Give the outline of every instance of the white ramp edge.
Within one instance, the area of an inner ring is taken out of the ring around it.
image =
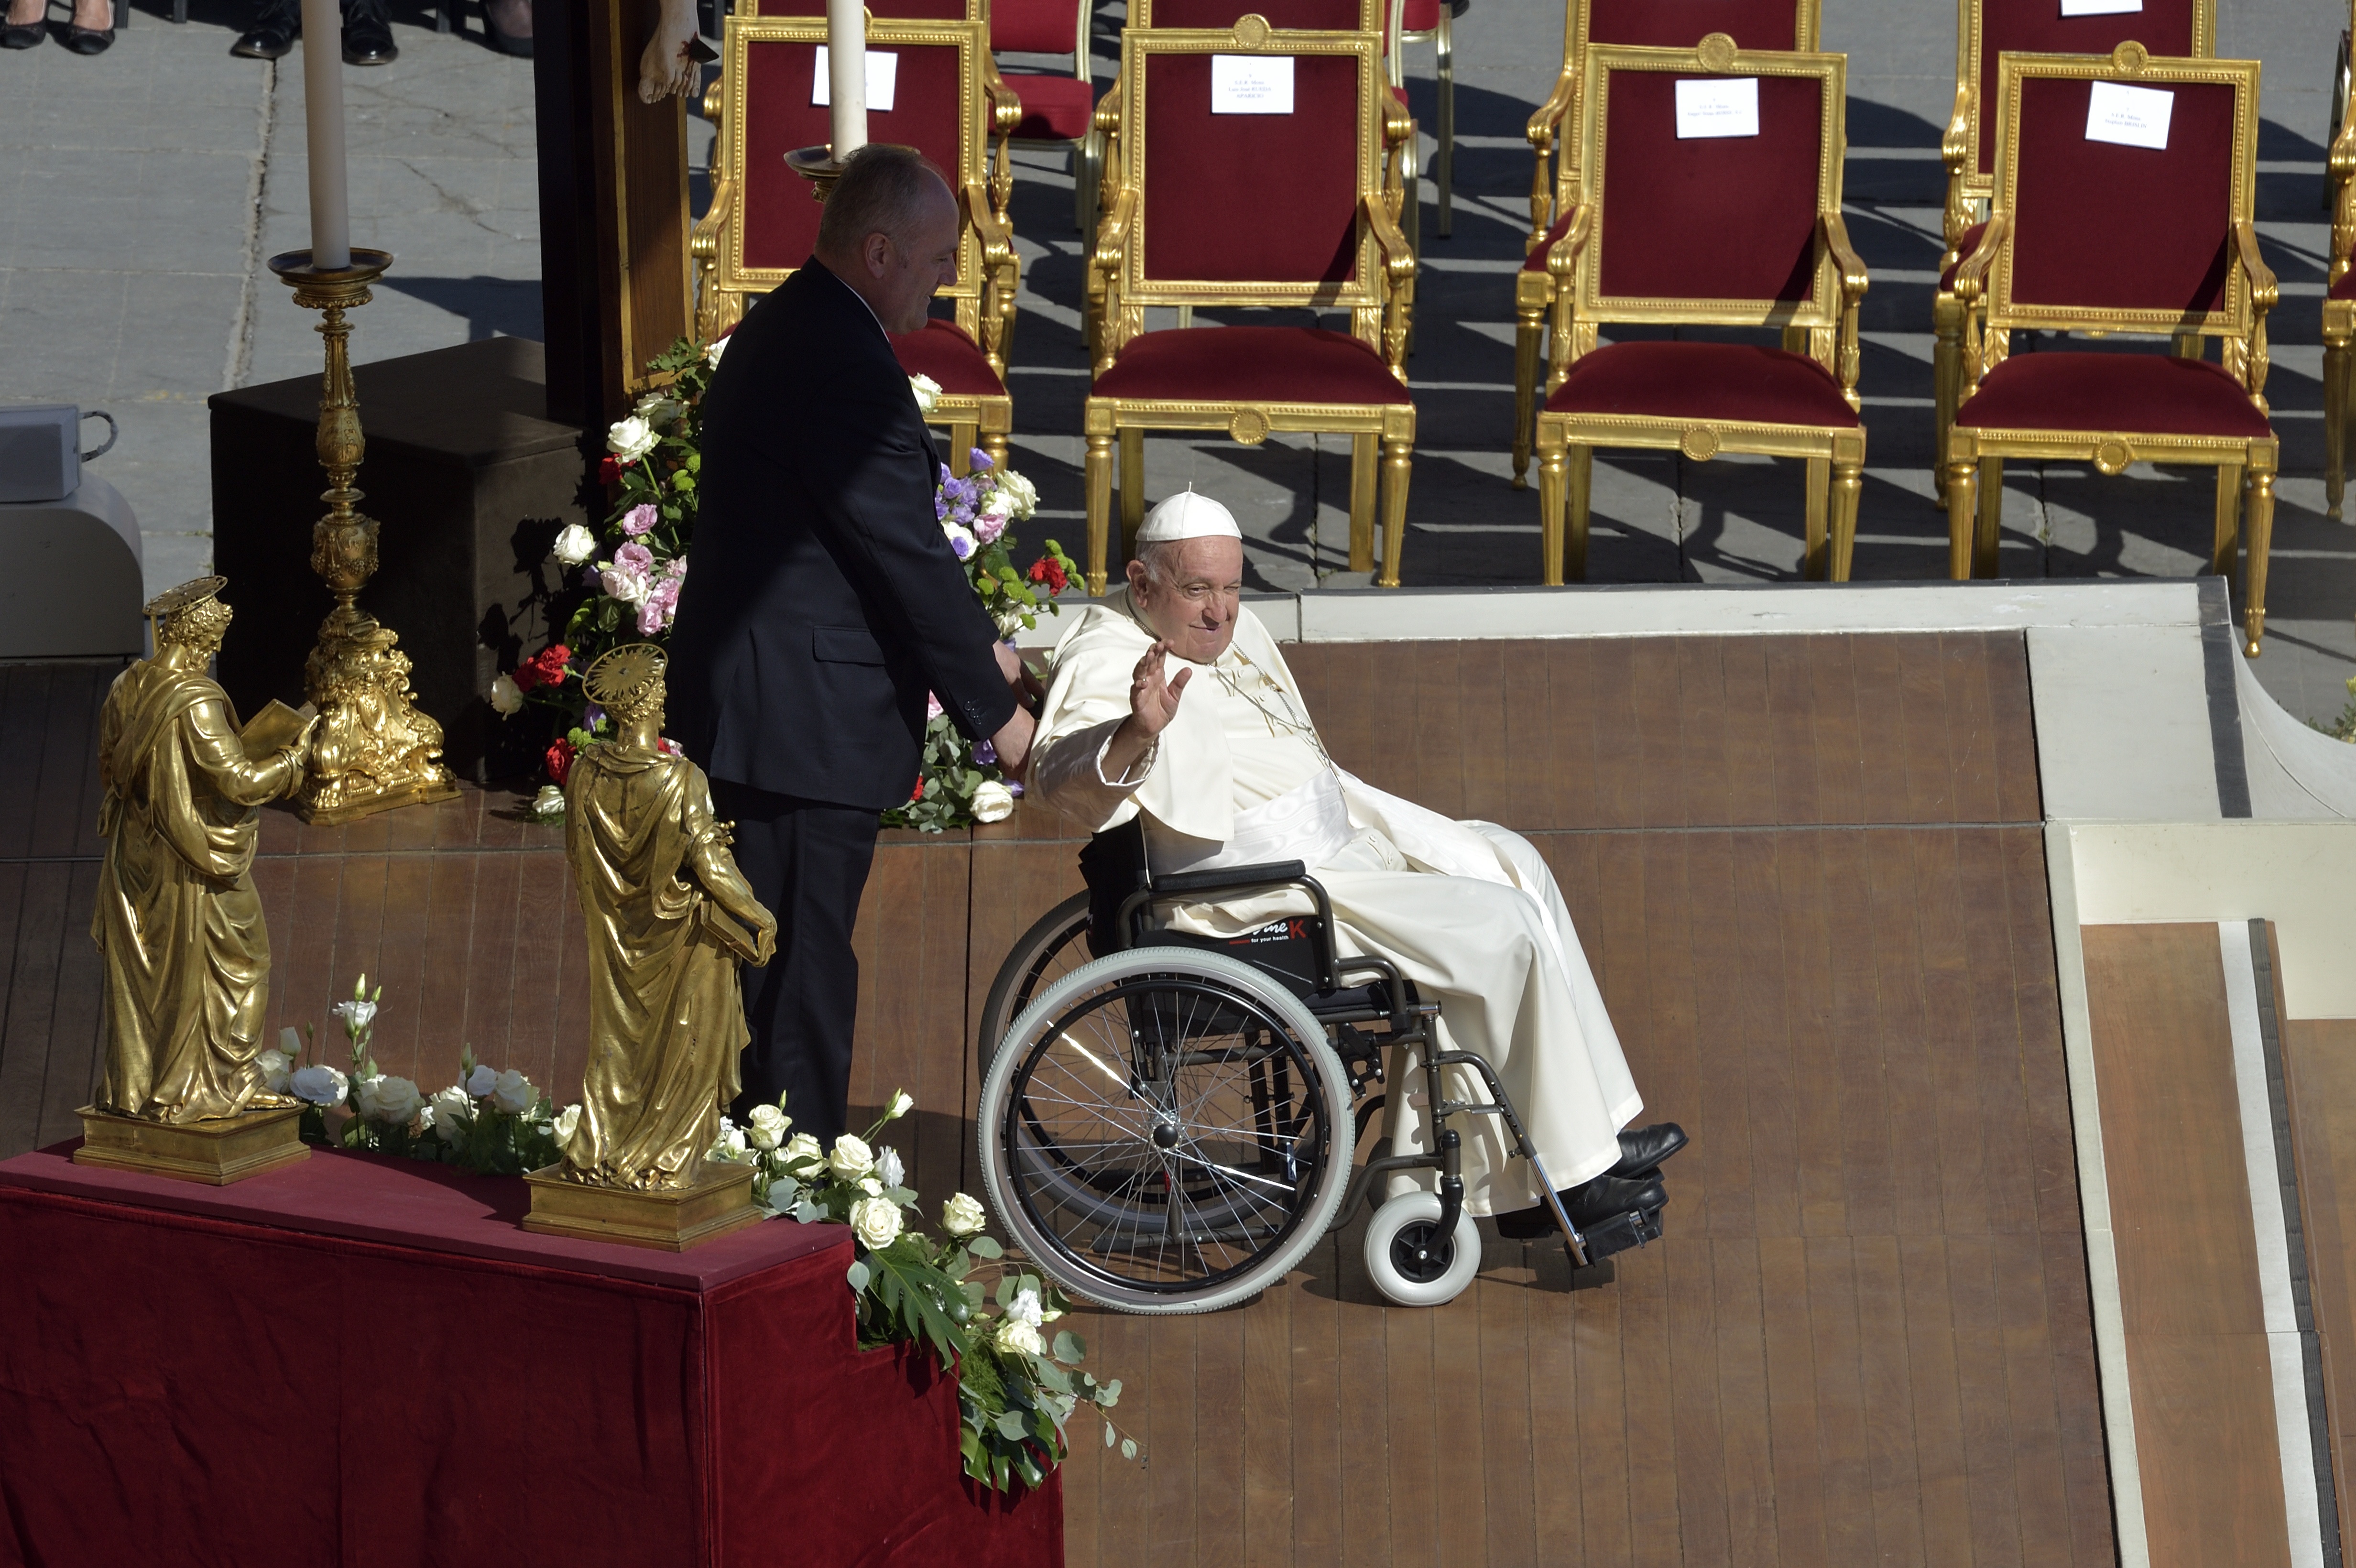
[[[2259,683],[2245,659],[2235,657],[2242,737],[2253,816],[2263,819],[2356,818],[2356,744],[2340,741],[2313,728],[2284,709]]]

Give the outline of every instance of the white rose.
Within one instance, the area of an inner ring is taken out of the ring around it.
[[[466,1093],[473,1098],[479,1099],[489,1095],[497,1086],[499,1075],[486,1064],[478,1064],[465,1081]]]
[[[967,1194],[960,1192],[953,1195],[943,1206],[942,1218],[943,1228],[951,1238],[961,1239],[980,1232],[986,1226],[987,1219],[985,1211],[978,1200]]]
[[[854,1201],[850,1211],[850,1222],[860,1243],[872,1252],[889,1246],[902,1233],[903,1219],[899,1206],[885,1200],[870,1197]]]
[[[288,1092],[305,1102],[324,1107],[342,1103],[348,1093],[348,1081],[345,1074],[336,1069],[323,1065],[312,1065],[294,1072],[288,1080]]]
[[[565,808],[565,797],[562,786],[552,784],[542,786],[533,800],[531,809],[534,815],[545,817],[563,816]]]
[[[824,1151],[813,1136],[807,1134],[797,1134],[784,1147],[780,1157],[788,1166],[800,1165],[812,1162],[824,1163]]]
[[[878,1153],[876,1164],[876,1175],[883,1187],[896,1188],[904,1185],[905,1168],[896,1150],[887,1147]]]
[[[498,1109],[516,1115],[525,1114],[532,1108],[539,1097],[538,1091],[523,1074],[511,1069],[498,1072],[493,1085],[492,1097]]]
[[[753,1147],[765,1152],[777,1149],[784,1140],[789,1122],[775,1105],[755,1106],[748,1119],[747,1139]]]
[[[859,1190],[869,1197],[881,1197],[884,1190],[883,1182],[873,1176],[858,1179],[856,1185]]]
[[[1001,1320],[994,1337],[995,1346],[1002,1352],[1037,1356],[1044,1354],[1044,1345],[1037,1326],[1011,1316]]]
[[[650,391],[640,396],[635,409],[636,414],[652,426],[659,427],[668,425],[681,411],[681,404],[655,391]]]
[[[986,780],[976,788],[972,802],[972,808],[976,820],[982,823],[994,823],[1011,816],[1014,808],[1014,796],[1003,783],[994,780]]]
[[[423,1106],[418,1114],[418,1125],[421,1134],[434,1130],[436,1125],[436,1112],[433,1104],[429,1102]]]
[[[463,1086],[454,1084],[440,1091],[432,1098],[429,1106],[434,1117],[433,1127],[437,1136],[444,1141],[455,1145],[463,1141],[473,1120],[474,1104]]]
[[[357,1086],[353,1097],[354,1108],[364,1120],[391,1126],[405,1126],[425,1104],[415,1083],[402,1077],[378,1075],[361,1081]]]
[[[370,1024],[378,1010],[378,1006],[374,1001],[356,998],[335,1004],[329,1010],[331,1015],[344,1022],[348,1036],[355,1038]]]
[[[638,604],[647,599],[651,590],[651,581],[645,574],[608,563],[599,567],[601,586],[608,596],[630,604]]]
[[[262,1075],[265,1090],[273,1094],[284,1094],[292,1069],[292,1064],[287,1055],[276,1049],[264,1049],[256,1059],[256,1064]]]
[[[1038,1295],[1034,1290],[1023,1289],[1018,1293],[1006,1308],[1005,1315],[1009,1319],[1020,1321],[1036,1327],[1042,1322],[1042,1305]]]
[[[495,677],[488,693],[488,700],[495,710],[504,716],[519,712],[524,705],[522,693],[509,676],[503,673]]]
[[[721,361],[728,338],[724,336],[712,342],[705,351],[704,356],[708,368],[715,369]]]
[[[896,1120],[905,1115],[915,1105],[914,1098],[902,1089],[895,1089],[893,1098],[884,1114],[884,1120]]]
[[[999,491],[1012,498],[1012,514],[1015,520],[1027,520],[1035,511],[1039,497],[1034,485],[1024,476],[1014,471],[1001,467],[994,475]]]
[[[657,446],[659,438],[646,420],[635,414],[613,424],[609,430],[608,449],[624,463],[637,462]]]
[[[863,1140],[852,1135],[844,1134],[837,1139],[828,1161],[829,1166],[835,1175],[846,1180],[854,1180],[872,1172],[875,1164],[873,1153]]]
[[[591,531],[580,524],[570,524],[556,536],[552,550],[555,559],[566,566],[577,566],[588,560],[596,551],[597,540]]]
[[[744,1132],[723,1115],[716,1140],[706,1158],[725,1163],[742,1163],[750,1158]]]
[[[560,1147],[570,1144],[582,1116],[582,1106],[577,1103],[567,1106],[553,1118],[551,1129],[552,1136]]]
[[[927,376],[917,375],[910,377],[910,385],[921,413],[929,414],[944,391],[939,383]]]

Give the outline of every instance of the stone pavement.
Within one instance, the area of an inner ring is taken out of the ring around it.
[[[243,10],[228,0],[198,0],[184,28],[145,7],[108,55],[84,61],[53,46],[0,57],[0,400],[74,400],[124,420],[123,442],[100,466],[142,517],[151,585],[180,581],[210,559],[204,397],[221,387],[313,371],[317,341],[262,261],[306,241],[301,73],[228,57]],[[1411,585],[1532,581],[1539,570],[1536,492],[1510,489],[1512,274],[1519,263],[1531,160],[1520,131],[1559,58],[1560,9],[1547,0],[1477,0],[1459,31],[1455,235],[1439,240],[1428,178],[1415,377],[1420,421],[1404,575]],[[347,72],[356,242],[392,250],[398,263],[356,321],[354,354],[364,362],[499,333],[537,336],[541,324],[530,69],[466,36],[437,36],[419,6],[395,14],[402,58],[390,68]],[[1825,0],[1824,40],[1851,55],[1847,193],[1851,231],[1872,271],[1863,378],[1870,454],[1855,567],[1858,580],[1938,577],[1945,571],[1944,516],[1931,501],[1930,305],[1944,179],[1935,146],[1954,91],[1951,0]],[[2319,321],[2327,240],[2320,184],[2336,25],[2320,7],[2220,0],[2220,53],[2266,61],[2259,195],[2262,237],[2285,295],[2272,320],[2274,419],[2286,443],[2262,681],[2295,713],[2323,720],[2339,713],[2356,667],[2356,530],[2322,517]],[[1798,465],[1618,453],[1596,465],[1593,581],[1743,581],[1796,575],[1802,493]],[[1079,412],[1087,380],[1078,332],[1081,251],[1061,157],[1023,153],[1014,209],[1026,274],[1010,382],[1016,398],[1015,462],[1041,485],[1049,528],[1071,549],[1082,543]],[[2004,568],[2014,576],[2185,575],[2206,560],[2211,490],[2207,471],[2140,467],[2114,481],[2075,465],[2016,464],[2008,477]],[[1279,438],[1259,448],[1173,438],[1149,443],[1149,493],[1193,483],[1228,500],[1247,523],[1255,573],[1269,588],[1345,585],[1347,442]],[[1120,0],[1107,0],[1098,21],[1097,80],[1113,73]],[[1410,50],[1414,109],[1433,124],[1430,51]],[[708,129],[691,122],[698,204]]]

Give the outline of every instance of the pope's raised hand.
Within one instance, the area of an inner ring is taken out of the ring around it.
[[[1181,669],[1173,678],[1168,677],[1166,667],[1171,644],[1158,640],[1140,660],[1133,672],[1131,693],[1131,723],[1141,740],[1156,736],[1175,716],[1183,690],[1193,676],[1191,667]]]

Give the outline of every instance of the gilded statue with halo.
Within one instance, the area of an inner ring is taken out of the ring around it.
[[[274,703],[241,729],[224,692],[206,673],[232,618],[215,576],[169,589],[145,607],[155,622],[155,656],[131,665],[112,684],[100,715],[101,835],[106,840],[91,932],[105,962],[105,1051],[96,1104],[85,1114],[88,1163],[127,1165],[206,1180],[236,1179],[260,1153],[250,1135],[239,1149],[204,1151],[181,1139],[101,1125],[126,1120],[188,1130],[200,1140],[255,1132],[248,1112],[294,1104],[267,1093],[257,1062],[267,1000],[269,952],[262,909],[251,877],[261,803],[292,795],[301,784],[316,715]],[[270,1142],[273,1164],[301,1156],[291,1125]]]
[[[565,784],[567,854],[587,930],[592,1033],[579,1119],[559,1171],[536,1173],[532,1229],[562,1229],[669,1246],[691,1242],[615,1233],[615,1226],[645,1221],[613,1219],[632,1211],[628,1203],[605,1205],[605,1226],[561,1225],[562,1211],[582,1216],[582,1187],[677,1198],[712,1187],[742,1187],[728,1168],[703,1168],[724,1107],[739,1088],[739,1053],[748,1038],[736,968],[741,961],[766,965],[774,950],[776,918],[759,903],[729,854],[729,825],[716,820],[704,773],[662,743],[665,656],[655,645],[637,643],[610,651],[588,668],[585,691],[619,730],[616,739],[584,749]],[[727,1205],[733,1223],[756,1215],[741,1195]]]

